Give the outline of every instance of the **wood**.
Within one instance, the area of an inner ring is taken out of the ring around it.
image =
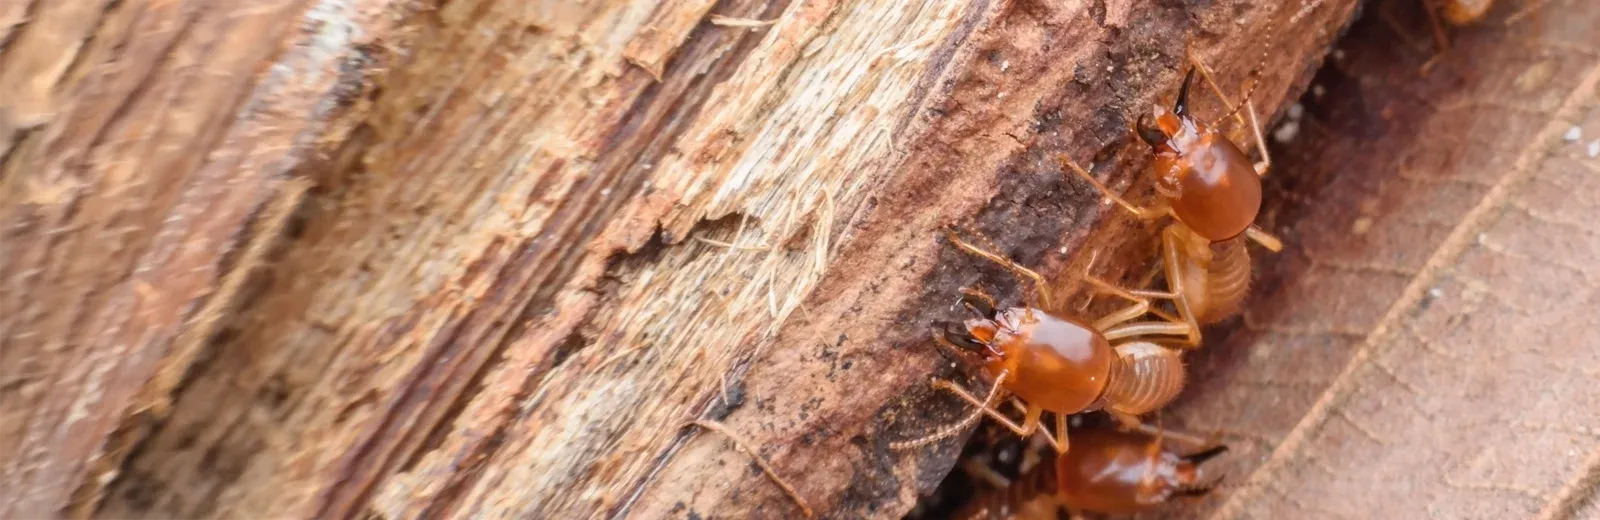
[[[51,2],[0,6],[0,202],[0,418],[0,517],[54,516],[145,517],[789,517],[799,510],[725,439],[683,426],[695,418],[718,421],[755,447],[823,517],[899,516],[952,465],[956,440],[931,452],[889,453],[887,443],[933,429],[961,412],[953,400],[928,391],[928,376],[952,374],[926,335],[959,287],[983,277],[1005,298],[1018,295],[1006,278],[939,244],[936,228],[963,221],[992,235],[1007,255],[1058,273],[1098,252],[1103,277],[1145,267],[1156,228],[1104,209],[1095,192],[1063,177],[1054,154],[1068,153],[1125,187],[1142,162],[1125,134],[1131,116],[1175,89],[1188,43],[1236,93],[1267,48],[1256,106],[1271,110],[1299,93],[1356,6],[1353,0],[1295,4],[1222,0],[1201,6],[1134,7],[1134,2],[669,1],[652,3],[461,0],[435,5],[363,0],[336,2]]]

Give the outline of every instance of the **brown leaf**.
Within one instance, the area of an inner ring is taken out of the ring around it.
[[[1229,474],[1244,476],[1197,511],[1215,518],[1565,518],[1593,494],[1600,471],[1599,350],[1593,337],[1600,236],[1592,222],[1600,207],[1600,162],[1586,148],[1600,133],[1596,86],[1600,76],[1600,3],[1549,6],[1512,25],[1503,24],[1510,7],[1496,10],[1481,27],[1453,30],[1456,45],[1427,78],[1416,68],[1433,50],[1407,41],[1427,35],[1420,18],[1368,16],[1356,25],[1313,91],[1297,140],[1278,152],[1273,181],[1276,206],[1267,211],[1291,247],[1278,257],[1258,258],[1260,288],[1239,327],[1195,357],[1196,383],[1169,417],[1171,424],[1199,433],[1218,433],[1235,447]],[[1563,139],[1577,126],[1581,139]]]

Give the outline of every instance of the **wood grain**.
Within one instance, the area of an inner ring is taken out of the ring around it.
[[[0,248],[0,418],[0,517],[45,517],[88,506],[147,428],[170,410],[171,396],[186,369],[198,358],[244,288],[244,279],[265,251],[251,241],[264,228],[270,237],[298,204],[307,184],[288,175],[311,149],[308,137],[323,133],[327,113],[358,79],[341,75],[351,24],[377,29],[377,22],[351,4],[307,12],[296,2],[254,2],[246,9],[230,9],[218,2],[85,2],[30,3],[23,18],[10,18],[0,72]],[[296,20],[321,23],[327,32],[296,37]],[[269,61],[281,68],[260,70]]]
[[[6,490],[0,516],[223,517],[793,516],[794,506],[724,441],[681,426],[696,416],[723,421],[760,451],[826,517],[896,516],[950,467],[956,440],[927,453],[889,453],[886,443],[937,427],[960,409],[925,386],[928,375],[949,372],[926,336],[959,286],[997,274],[939,245],[934,229],[964,221],[994,236],[1003,252],[1054,273],[1098,250],[1110,277],[1147,254],[1153,228],[1101,210],[1097,193],[1061,177],[1056,153],[1097,160],[1116,186],[1131,185],[1143,151],[1124,144],[1129,117],[1173,89],[1189,46],[1235,91],[1270,47],[1255,99],[1266,109],[1298,94],[1355,7],[1353,0],[1285,4],[1229,0],[1134,9],[1134,3],[809,1],[535,2],[464,0],[438,4],[351,2],[40,3],[13,25],[0,68],[1,219],[7,285],[0,292],[0,417],[0,461]],[[774,22],[743,27],[706,23],[713,16]]]

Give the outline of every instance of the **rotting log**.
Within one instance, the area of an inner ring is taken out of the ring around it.
[[[697,417],[721,421],[758,451],[823,516],[896,516],[953,464],[952,448],[892,454],[886,443],[939,427],[960,409],[926,388],[929,375],[951,373],[926,336],[957,288],[993,271],[942,248],[933,230],[957,221],[987,232],[1007,255],[1056,273],[1096,252],[1106,275],[1147,263],[1154,226],[1103,210],[1097,194],[1062,177],[1056,154],[1068,153],[1139,194],[1140,147],[1125,145],[1129,116],[1173,90],[1190,46],[1235,93],[1268,48],[1255,98],[1265,120],[1301,89],[1357,6],[1354,0],[1139,5],[1131,1],[1069,2],[549,2],[477,1],[49,2],[0,5],[0,275],[0,516],[349,517],[795,516],[795,506],[722,437],[683,426]]]

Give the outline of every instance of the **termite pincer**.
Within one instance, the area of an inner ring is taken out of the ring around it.
[[[1215,487],[1215,483],[1203,484],[1202,464],[1228,450],[1220,445],[1189,454],[1179,454],[1163,447],[1163,434],[1098,428],[1074,432],[1074,450],[1056,457],[1053,463],[1042,463],[1028,470],[1008,486],[977,497],[955,519],[1056,519],[1061,507],[1073,513],[1086,512],[1109,514],[1137,513],[1180,497],[1205,495]]]
[[[1256,89],[1253,83],[1240,104],[1231,104],[1201,62],[1192,59],[1193,65],[1187,72],[1172,109],[1159,105],[1139,118],[1135,128],[1140,139],[1151,146],[1153,157],[1149,170],[1155,175],[1159,203],[1152,207],[1140,207],[1120,197],[1069,158],[1062,157],[1068,168],[1139,219],[1155,219],[1170,215],[1177,221],[1162,232],[1162,262],[1170,292],[1132,291],[1140,297],[1172,299],[1188,329],[1186,344],[1191,347],[1200,345],[1200,326],[1230,318],[1240,310],[1250,282],[1251,264],[1242,240],[1247,237],[1276,252],[1283,248],[1279,239],[1253,225],[1262,203],[1261,179],[1271,164],[1249,95]],[[1245,107],[1262,160],[1253,164],[1245,152],[1211,123],[1200,122],[1189,110],[1189,91],[1198,70],[1216,95],[1233,108],[1218,121],[1234,116]]]
[[[1092,323],[1055,310],[1049,287],[1041,275],[1006,258],[967,243],[951,232],[948,240],[962,250],[998,264],[1030,281],[1042,307],[1013,307],[998,311],[991,297],[968,289],[961,301],[978,316],[948,328],[936,338],[977,363],[993,382],[987,398],[981,400],[949,381],[935,378],[933,386],[951,391],[979,409],[962,420],[920,439],[890,444],[897,449],[919,447],[956,434],[987,414],[1023,438],[1038,432],[1059,452],[1068,452],[1066,417],[1076,413],[1103,410],[1127,425],[1139,425],[1138,416],[1163,407],[1181,391],[1185,378],[1179,352],[1148,341],[1132,341],[1138,337],[1152,335],[1184,335],[1189,328],[1185,323],[1169,321],[1132,322],[1150,310],[1148,300],[1089,277],[1089,281],[1134,303]],[[1026,402],[1023,422],[1019,425],[995,409],[1003,389]],[[1045,411],[1055,413],[1059,441],[1039,426]]]

